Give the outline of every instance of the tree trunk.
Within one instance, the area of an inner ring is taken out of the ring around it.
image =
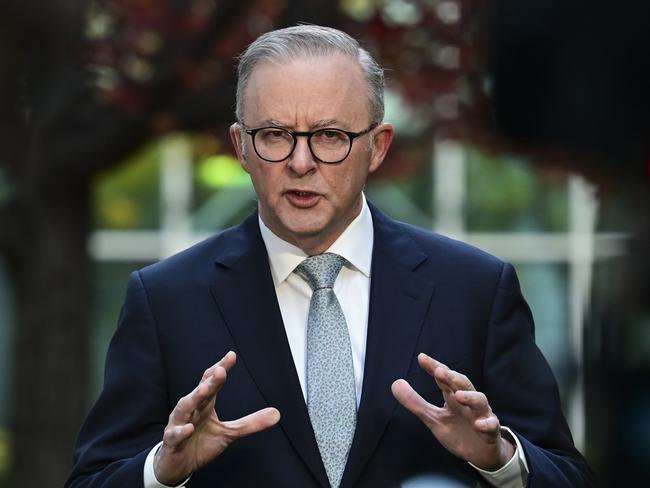
[[[9,486],[32,488],[62,486],[71,465],[72,446],[87,406],[89,326],[92,306],[91,263],[87,248],[89,225],[88,187],[64,190],[66,185],[52,180],[52,193],[31,201],[29,235],[20,255],[8,263],[13,278],[17,307],[14,351],[16,359],[13,381],[13,408],[11,426],[13,436],[12,469],[9,478]]]
[[[0,51],[12,56],[0,56],[0,72],[14,74],[14,78],[0,79],[0,101],[9,101],[10,110],[0,113],[0,145],[0,176],[10,181],[12,193],[0,203],[0,251],[7,264],[15,294],[14,368],[10,427],[12,446],[8,486],[24,488],[61,487],[71,467],[73,443],[88,405],[93,286],[92,263],[87,248],[91,217],[89,199],[93,176],[114,165],[149,136],[151,117],[164,111],[171,112],[185,128],[222,120],[214,114],[226,113],[223,95],[215,98],[211,93],[222,93],[232,80],[226,76],[202,96],[210,103],[194,104],[186,110],[181,103],[194,100],[179,65],[214,58],[214,46],[252,2],[229,0],[220,1],[206,29],[154,58],[156,76],[146,85],[134,84],[128,108],[103,102],[84,65],[90,47],[82,34],[85,0],[69,0],[52,10],[32,8],[37,2],[10,2],[17,14],[6,18],[27,19],[9,29],[0,29]],[[319,12],[335,12],[335,3],[319,1]],[[297,7],[296,18],[303,18],[298,2],[288,2]],[[189,10],[193,2],[174,2]],[[123,33],[118,28],[116,43]]]

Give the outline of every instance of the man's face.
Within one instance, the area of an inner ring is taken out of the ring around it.
[[[260,215],[265,225],[281,238],[299,247],[309,254],[317,254],[327,249],[359,213],[362,206],[361,193],[369,172],[375,171],[383,160],[392,139],[393,131],[391,124],[382,124],[371,132],[354,140],[350,154],[343,162],[336,164],[325,164],[314,159],[308,147],[306,137],[298,137],[294,153],[284,161],[273,163],[262,160],[254,151],[251,136],[243,132],[239,123],[231,127],[231,138],[242,166],[250,175],[259,200]],[[281,63],[262,62],[252,72],[244,98],[244,124],[250,128],[276,126],[295,131],[311,131],[326,127],[358,132],[366,129],[372,122],[368,103],[367,87],[358,64],[353,60],[341,54],[314,58],[306,57]]]

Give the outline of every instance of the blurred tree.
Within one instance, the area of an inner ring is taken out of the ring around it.
[[[25,487],[61,486],[70,465],[71,446],[87,406],[89,333],[92,302],[92,267],[86,244],[91,225],[90,195],[95,175],[116,164],[155,133],[182,127],[196,127],[230,120],[234,78],[230,67],[237,52],[260,28],[234,21],[253,5],[242,1],[184,1],[110,0],[92,3],[80,0],[53,2],[9,1],[2,18],[0,50],[0,98],[3,109],[0,113],[0,248],[14,286],[16,300],[15,357],[11,430],[13,464],[9,485]],[[266,20],[266,28],[274,24],[281,8],[258,7],[258,21]]]
[[[559,164],[590,177],[598,186],[604,206],[614,195],[622,204],[615,217],[615,228],[629,233],[626,257],[598,266],[585,343],[588,454],[597,469],[603,486],[631,486],[650,476],[650,465],[645,454],[650,447],[650,306],[650,115],[650,30],[646,27],[650,14],[650,3],[642,0],[571,0],[533,0],[526,2],[515,0],[493,0],[486,19],[486,63],[485,78],[489,80],[493,127],[510,143],[529,154],[537,165]]]
[[[434,138],[463,138],[480,128],[476,125],[483,120],[484,98],[481,94],[480,65],[476,55],[478,51],[480,19],[486,2],[482,0],[442,0],[420,1],[396,0],[341,0],[341,9],[346,14],[342,21],[342,28],[360,40],[379,60],[386,69],[387,83],[391,91],[399,97],[397,111],[410,114],[398,128],[402,131],[391,150],[390,164],[383,164],[376,177],[402,177],[412,175],[430,162],[430,157],[413,158],[413,147],[432,149]]]

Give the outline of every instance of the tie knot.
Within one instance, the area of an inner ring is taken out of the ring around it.
[[[309,284],[313,291],[323,288],[332,288],[336,279],[345,260],[343,257],[332,253],[326,253],[309,257],[296,267],[295,272],[298,275]]]

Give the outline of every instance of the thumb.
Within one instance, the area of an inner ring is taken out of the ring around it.
[[[275,408],[269,407],[257,411],[248,415],[232,421],[222,422],[233,437],[238,438],[247,436],[267,429],[275,425],[280,419],[280,412]]]
[[[429,427],[433,419],[433,416],[439,408],[429,403],[416,391],[412,387],[405,379],[397,379],[391,386],[391,390],[394,396],[401,405],[414,414]]]

